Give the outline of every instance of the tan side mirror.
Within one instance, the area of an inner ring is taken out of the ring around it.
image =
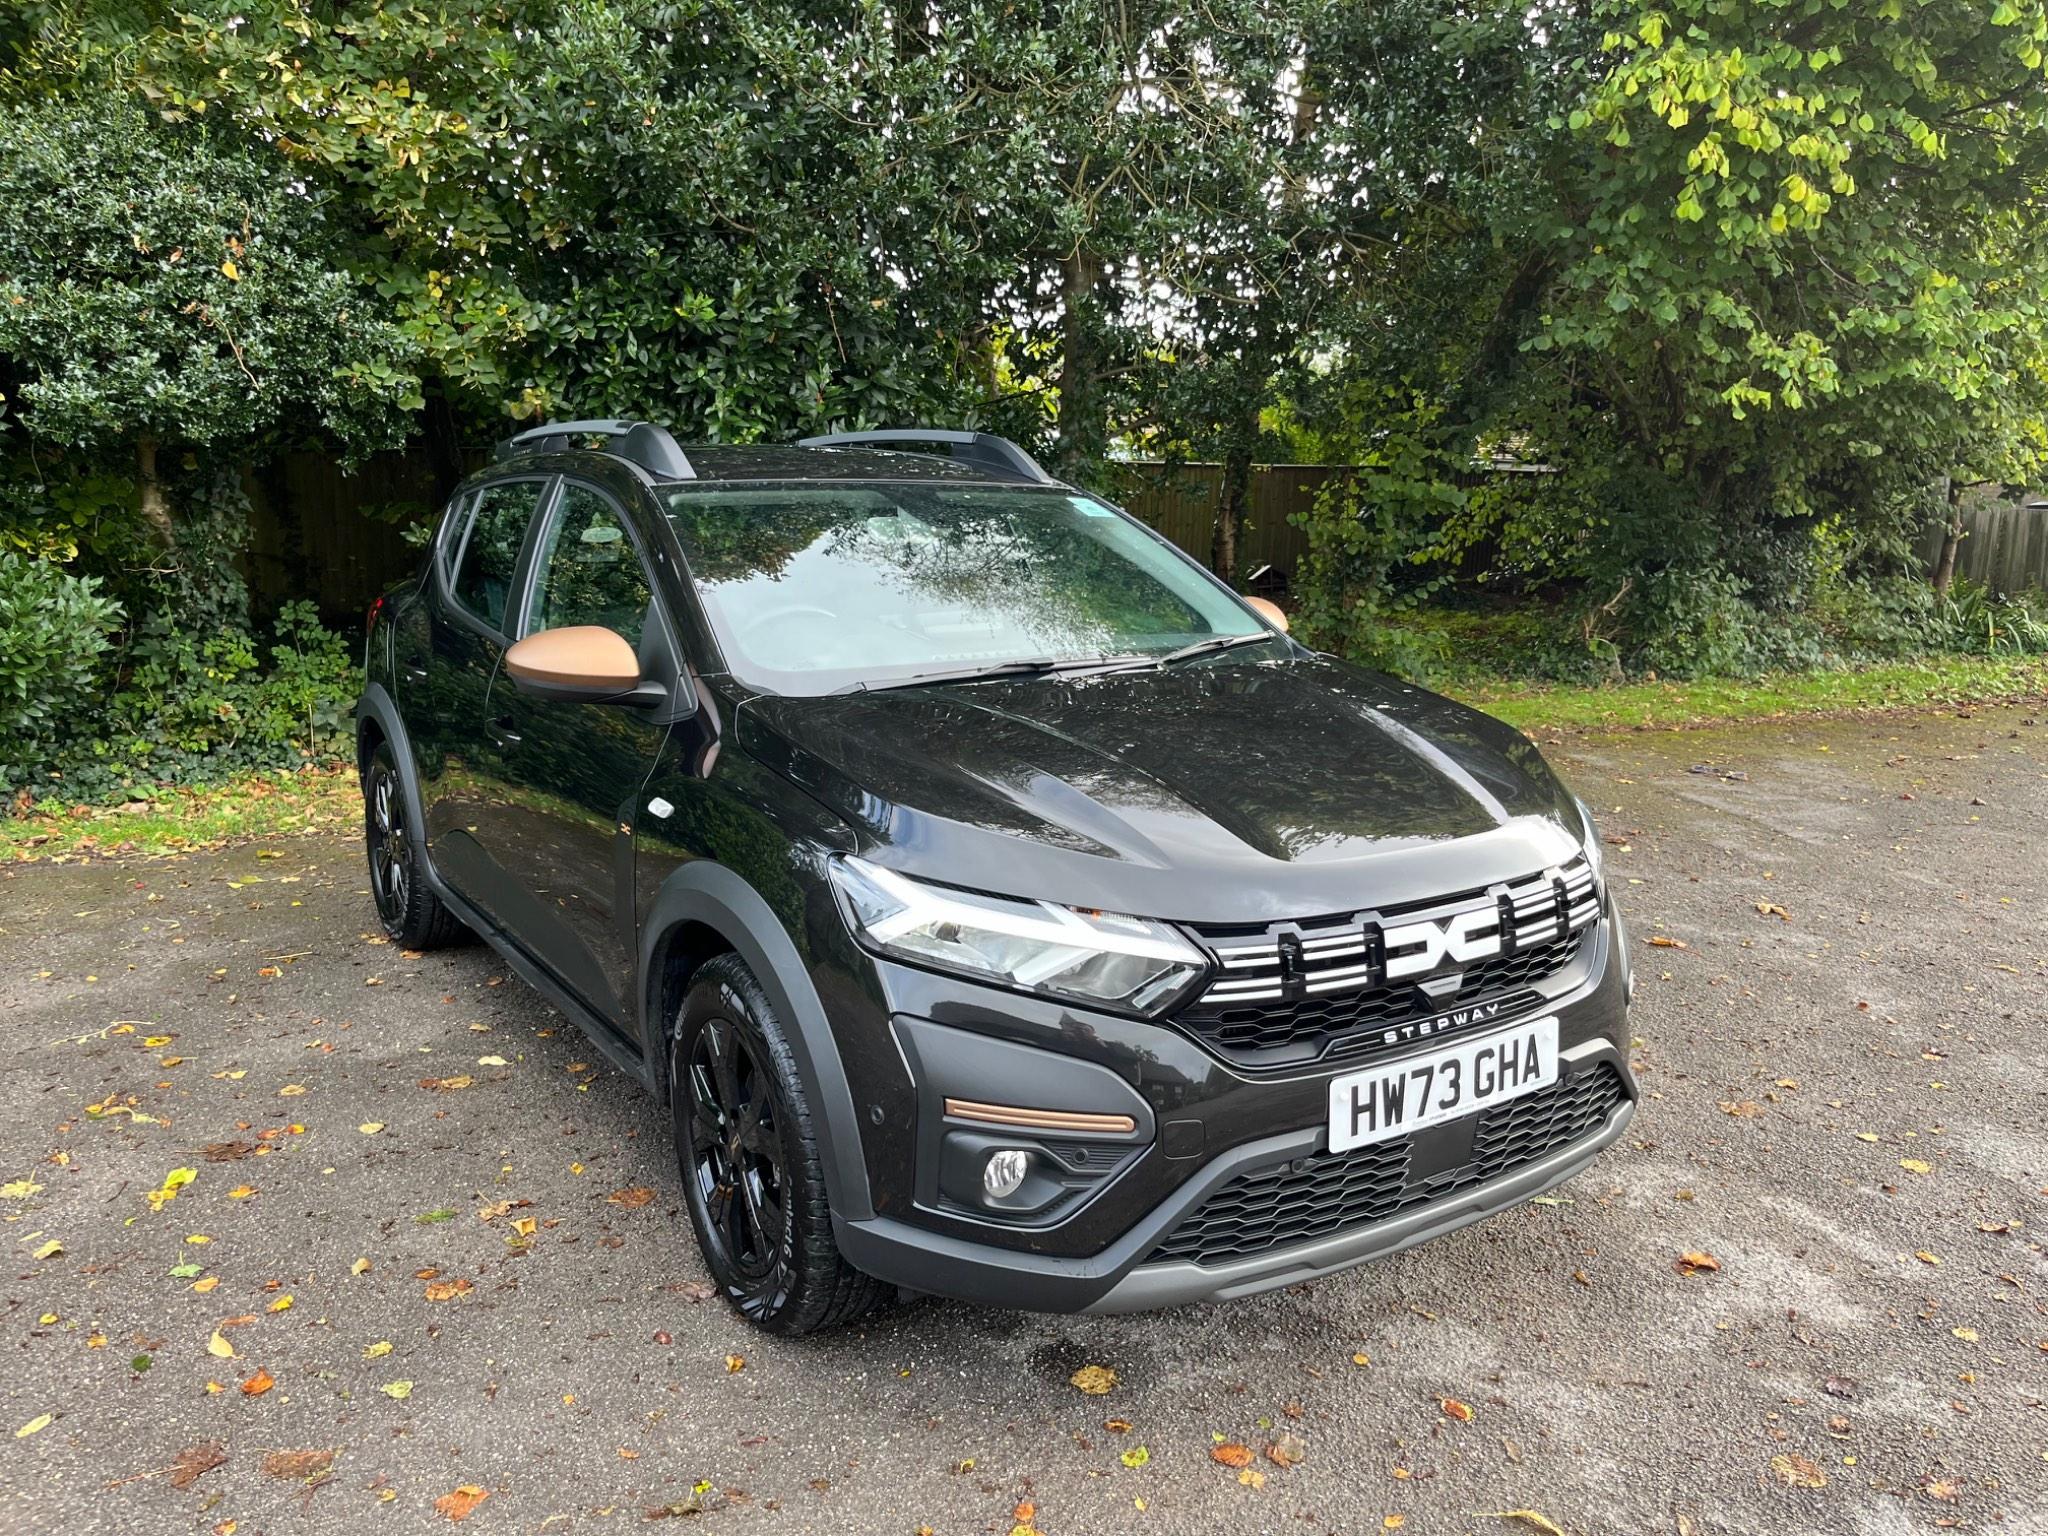
[[[1265,598],[1254,596],[1243,598],[1247,605],[1283,634],[1288,632],[1290,627],[1286,613],[1276,604]]]
[[[631,702],[641,687],[640,663],[634,649],[618,632],[599,626],[571,626],[533,633],[507,649],[503,661],[504,669],[521,691],[546,699],[587,702]]]

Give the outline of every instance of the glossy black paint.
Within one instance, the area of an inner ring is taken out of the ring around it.
[[[393,740],[423,834],[419,868],[496,945],[658,1094],[668,1091],[667,1029],[691,963],[737,947],[797,1018],[799,1055],[821,1113],[835,1213],[854,1224],[875,1216],[995,1251],[1077,1260],[1102,1253],[1228,1150],[1323,1122],[1331,1067],[1250,1075],[1169,1024],[1084,1010],[874,958],[855,943],[828,884],[827,860],[846,851],[930,880],[1192,923],[1261,923],[1419,901],[1519,877],[1577,854],[1584,837],[1576,805],[1525,737],[1475,711],[1281,639],[1172,666],[802,698],[758,694],[727,673],[648,475],[597,453],[516,456],[471,479],[453,501],[507,476],[545,480],[541,519],[565,475],[602,490],[629,520],[655,601],[642,665],[664,684],[661,706],[553,702],[520,694],[501,670],[535,565],[531,535],[502,632],[461,611],[436,554],[415,583],[389,594],[368,646],[363,741]],[[912,1034],[958,1032],[948,1079],[971,1074],[981,1040],[991,1076],[978,1097],[1028,1105],[1057,1092],[1067,1062],[1113,1077],[1143,1110],[1136,1155],[1040,1225],[980,1218],[937,1196],[937,1099]],[[978,479],[972,468],[898,454],[790,449],[690,449],[699,480]],[[1626,1050],[1625,978],[1610,901],[1605,920],[1572,966],[1540,987],[1541,1009],[1559,1014],[1564,1047],[1595,1040]]]

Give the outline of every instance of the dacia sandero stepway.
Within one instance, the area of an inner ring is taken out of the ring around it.
[[[711,1276],[748,1320],[785,1334],[846,1322],[883,1295],[922,1291],[1018,1309],[1118,1311],[1240,1296],[1336,1272],[1515,1205],[1576,1172],[1624,1130],[1637,1096],[1626,1060],[1629,966],[1592,821],[1522,735],[1468,708],[1297,644],[1276,607],[1241,597],[1145,526],[989,435],[920,429],[844,434],[775,447],[682,447],[658,425],[604,420],[525,431],[449,502],[420,573],[373,609],[358,724],[370,870],[383,927],[408,947],[480,936],[667,1108],[682,1198]]]

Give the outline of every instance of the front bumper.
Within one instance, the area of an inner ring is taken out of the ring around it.
[[[1030,1011],[1030,1002],[904,970],[887,977],[901,1087],[890,1122],[916,1128],[887,1158],[868,1153],[874,1215],[834,1219],[840,1248],[853,1265],[901,1287],[1000,1307],[1053,1312],[1128,1311],[1255,1293],[1348,1268],[1498,1213],[1573,1175],[1622,1134],[1638,1099],[1627,1061],[1629,962],[1611,899],[1580,964],[1533,1005],[1561,1019],[1561,1074],[1612,1077],[1611,1100],[1593,1105],[1554,1138],[1529,1143],[1513,1161],[1468,1155],[1484,1116],[1450,1124],[1427,1152],[1418,1141],[1402,1182],[1360,1204],[1325,1201],[1328,1081],[1356,1060],[1304,1072],[1249,1076],[1162,1026]],[[1140,1149],[1088,1198],[1036,1226],[975,1220],[961,1202],[939,1198],[930,1176],[947,1096],[1088,1111],[1126,1111],[1138,1124],[1126,1141]],[[1196,1243],[1193,1235],[1234,1219],[1248,1186],[1266,1187],[1281,1172],[1311,1175],[1311,1186],[1271,1228],[1272,1246],[1250,1252],[1241,1241]],[[1470,1033],[1517,1024],[1531,1014],[1526,1005]]]
[[[1494,1179],[1408,1211],[1313,1242],[1275,1249],[1226,1264],[1144,1263],[1146,1256],[1211,1194],[1245,1171],[1311,1155],[1323,1147],[1327,1130],[1317,1124],[1238,1146],[1218,1156],[1100,1253],[1072,1258],[1022,1252],[957,1238],[891,1218],[834,1222],[841,1251],[853,1265],[902,1287],[998,1307],[1049,1312],[1127,1312],[1254,1294],[1336,1272],[1401,1250],[1520,1204],[1578,1172],[1624,1131],[1637,1103],[1631,1092],[1597,1129],[1573,1143]],[[1565,1072],[1584,1071],[1609,1061],[1627,1082],[1627,1063],[1609,1039],[1595,1036],[1559,1053]]]

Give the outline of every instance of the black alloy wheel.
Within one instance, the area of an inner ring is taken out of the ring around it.
[[[781,1017],[757,977],[735,953],[707,959],[693,974],[675,1016],[667,1072],[673,1136],[690,1219],[708,1270],[726,1299],[752,1324],[771,1332],[793,1336],[844,1323],[870,1310],[885,1294],[882,1284],[847,1263],[837,1247],[822,1161],[805,1090]]]

